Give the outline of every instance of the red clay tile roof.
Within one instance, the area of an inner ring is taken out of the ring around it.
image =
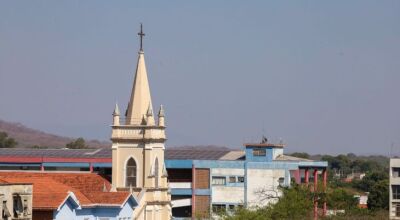
[[[56,209],[64,202],[67,197],[69,192],[73,192],[81,205],[85,207],[101,205],[114,206],[120,206],[125,202],[130,194],[129,192],[104,192],[104,187],[109,191],[112,185],[105,179],[99,175],[92,173],[69,173],[31,172],[0,172],[0,181],[4,181],[10,183],[33,183],[33,209]]]
[[[127,197],[128,194],[129,196],[129,192],[124,192],[120,191],[122,192],[99,192],[86,194],[86,195],[93,203],[100,204],[121,204],[126,201]]]

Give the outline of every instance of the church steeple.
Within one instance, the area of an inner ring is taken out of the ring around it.
[[[144,58],[144,54],[142,42],[144,34],[141,24],[141,30],[138,34],[140,37],[140,48],[138,58],[137,66],[130,100],[127,111],[126,125],[140,125],[143,117],[147,118],[147,111],[149,108],[152,109],[152,104],[148,79],[146,67]]]
[[[140,38],[140,47],[138,55],[138,60],[131,95],[127,109],[125,113],[126,118],[124,124],[120,123],[120,111],[117,104],[113,113],[113,121],[111,134],[112,148],[112,178],[113,190],[118,190],[129,191],[133,193],[141,192],[137,207],[134,211],[132,219],[161,220],[171,220],[171,199],[168,187],[168,183],[164,160],[165,143],[166,139],[164,113],[163,107],[161,107],[157,115],[154,114],[153,109],[146,67],[144,58],[143,43],[143,37],[144,35],[142,25],[139,34]]]

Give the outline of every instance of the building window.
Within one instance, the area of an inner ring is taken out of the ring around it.
[[[137,168],[136,163],[133,158],[130,158],[127,163],[126,168],[126,182],[125,186],[128,187],[133,186],[131,187],[136,187],[136,186]]]
[[[398,167],[393,167],[392,170],[392,176],[395,177],[400,177],[400,168]]]
[[[158,188],[159,186],[159,165],[158,158],[156,158],[155,163],[155,187]]]
[[[23,214],[24,210],[23,204],[20,195],[16,194],[14,195],[13,196],[13,209],[14,217],[18,218],[19,216]]]
[[[395,211],[395,216],[398,217],[400,216],[400,203],[394,203]]]
[[[230,176],[229,179],[229,183],[235,183],[236,181],[236,177],[234,176]]]
[[[225,212],[226,210],[226,206],[223,204],[213,204],[212,206],[212,210],[214,213],[218,213]]]
[[[240,176],[238,178],[238,182],[240,183],[244,183],[244,177]]]
[[[260,148],[254,148],[253,151],[253,156],[266,156],[266,149]]]
[[[400,199],[400,185],[392,185],[392,198],[395,199]]]
[[[226,183],[226,178],[224,177],[212,177],[212,185],[225,185]]]

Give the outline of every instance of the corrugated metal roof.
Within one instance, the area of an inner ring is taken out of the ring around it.
[[[209,150],[179,149],[167,149],[165,152],[165,159],[168,160],[177,160],[181,159],[196,160],[218,160],[225,155],[231,151],[227,150]]]
[[[53,157],[62,158],[111,158],[112,154],[111,149],[32,149],[10,148],[2,148],[0,151],[0,157],[45,157],[49,158]],[[228,150],[215,150],[187,149],[165,149],[165,159],[169,160],[178,159],[206,160],[217,160],[222,158],[222,157],[231,152]]]
[[[0,148],[0,156],[7,157],[7,156],[14,157],[52,157],[73,158],[111,158],[111,149],[39,149],[7,148]]]

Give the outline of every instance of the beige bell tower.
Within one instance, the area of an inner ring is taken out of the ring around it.
[[[171,219],[171,199],[168,187],[166,168],[164,162],[164,154],[166,137],[165,132],[165,119],[163,106],[161,106],[159,111],[157,124],[154,116],[146,67],[144,57],[144,53],[142,45],[142,40],[144,35],[141,24],[140,39],[140,50],[138,56],[138,61],[133,85],[130,100],[127,108],[125,121],[121,120],[118,105],[116,105],[113,114],[113,120],[111,140],[112,140],[112,184],[114,189],[118,191],[129,190],[137,197],[139,204],[134,211],[133,219],[156,220]]]

